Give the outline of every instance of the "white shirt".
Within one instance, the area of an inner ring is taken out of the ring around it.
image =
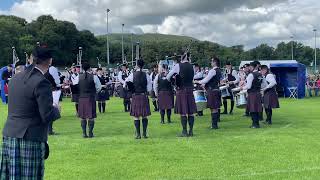
[[[208,74],[203,80],[199,81],[199,84],[207,84],[216,74],[216,69],[219,67],[215,67],[211,69]]]
[[[254,80],[254,77],[252,73],[257,72],[258,72],[258,70],[254,70],[253,72],[248,75],[247,80],[246,78],[247,84],[242,88],[247,90],[250,89],[251,89],[253,80]]]
[[[102,87],[101,83],[97,75],[94,75],[93,79],[94,79],[95,86],[96,90],[96,92],[100,92]]]
[[[150,92],[152,91],[152,82],[150,77],[146,72],[147,86],[147,91]],[[127,77],[125,81],[124,84],[125,82],[124,87],[126,83],[127,82],[133,82],[133,74],[135,73],[131,73],[128,78]],[[137,69],[137,71],[143,71],[141,69]]]
[[[50,66],[49,68],[49,72],[50,74],[53,78],[58,88],[59,87],[61,86],[60,81],[59,72],[58,74],[58,69],[53,66]]]
[[[194,80],[198,80],[203,78],[204,76],[202,71],[199,71],[195,73]]]
[[[269,74],[264,78],[262,87],[263,89],[264,90],[272,88],[276,85],[277,85],[276,79],[275,78],[273,74]]]
[[[254,77],[252,73],[251,73],[247,76],[246,80],[246,84],[244,88],[242,88],[246,90],[251,89],[253,80],[254,80]],[[257,70],[252,71],[255,72],[257,72]]]
[[[125,84],[125,80],[122,79],[122,75],[124,74],[123,71],[120,71],[118,74],[117,78],[120,83],[124,85]],[[127,74],[128,74],[128,73],[127,72]],[[132,73],[131,72],[131,74],[132,74]]]
[[[175,74],[179,74],[180,72],[180,67],[179,63],[178,63],[174,65],[172,69],[166,77],[170,82],[171,77]],[[188,63],[188,61],[183,61],[180,63]]]
[[[75,75],[77,74],[72,74],[71,77],[72,84],[75,85],[79,84],[79,74]]]
[[[237,71],[236,70],[232,70],[232,74],[231,72],[232,75],[235,79],[235,81],[230,81],[234,83],[232,84],[236,84],[239,83],[240,79],[240,78]],[[226,76],[224,80],[227,80],[228,78],[227,73]]]

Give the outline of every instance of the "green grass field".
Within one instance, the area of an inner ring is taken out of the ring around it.
[[[82,139],[81,134],[80,122],[75,116],[73,104],[66,98],[63,103],[62,118],[54,124],[58,136],[49,137],[49,142],[51,149],[50,157],[46,162],[45,179],[52,180],[62,180],[124,179],[263,179],[320,179],[320,114],[319,110],[320,104],[320,98],[300,100],[281,100],[281,109],[274,111],[273,121],[275,125],[269,126],[263,125],[261,129],[249,129],[250,119],[242,117],[243,111],[238,109],[233,116],[227,115],[221,117],[220,129],[216,131],[209,130],[210,119],[209,112],[205,112],[205,117],[196,118],[195,129],[195,138],[177,138],[176,136],[180,131],[179,117],[175,115],[173,124],[160,125],[159,114],[155,113],[150,117],[149,134],[150,138],[146,140],[134,140],[134,125],[128,114],[122,112],[122,104],[120,99],[115,98],[107,103],[107,113],[98,117],[96,121],[95,138],[91,139]],[[6,106],[0,105],[0,129],[2,129],[7,113]]]

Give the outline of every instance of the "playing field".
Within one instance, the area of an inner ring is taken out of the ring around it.
[[[150,118],[149,139],[135,140],[133,122],[127,113],[122,112],[123,108],[120,99],[115,98],[107,103],[107,113],[98,117],[96,121],[95,138],[91,139],[83,139],[81,135],[80,121],[75,117],[74,107],[69,99],[64,99],[61,119],[54,124],[57,135],[49,138],[51,153],[49,158],[46,162],[45,179],[65,180],[122,179],[320,179],[320,114],[319,110],[320,104],[320,98],[300,100],[281,100],[281,109],[274,112],[274,125],[270,126],[263,125],[261,129],[249,129],[250,119],[242,117],[243,110],[237,110],[233,116],[227,115],[221,117],[220,130],[214,131],[209,129],[210,119],[209,112],[205,112],[205,117],[196,118],[195,129],[195,138],[177,138],[176,136],[180,131],[179,116],[173,117],[175,123],[162,125],[159,122],[159,113],[154,113]],[[0,128],[2,129],[7,113],[6,106],[0,105]]]

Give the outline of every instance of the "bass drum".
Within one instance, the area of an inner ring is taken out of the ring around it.
[[[236,104],[237,108],[243,109],[246,108],[247,102],[247,91],[243,91],[239,92],[236,96]]]
[[[197,111],[202,111],[206,109],[207,107],[207,100],[206,96],[205,91],[201,90],[198,90],[193,92],[197,108]]]

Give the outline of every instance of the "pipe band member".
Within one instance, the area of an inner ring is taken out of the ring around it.
[[[229,60],[226,64],[226,68],[224,82],[227,82],[229,85],[228,92],[229,90],[230,96],[226,97],[223,98],[223,102],[224,110],[222,114],[228,114],[227,105],[227,99],[230,99],[231,103],[231,107],[229,114],[233,114],[234,105],[235,105],[234,97],[232,91],[232,89],[236,88],[236,87],[240,80],[239,76],[237,72],[237,71],[232,68],[232,65],[230,61]]]
[[[204,74],[202,70],[201,72],[201,68],[199,64],[195,63],[194,66],[195,75],[194,76],[194,81],[200,81],[204,78]],[[200,85],[196,84],[195,87],[196,90],[202,90],[202,87]],[[199,116],[203,116],[203,111],[198,111],[197,114]]]
[[[70,75],[71,84],[70,86],[72,95],[71,100],[71,101],[75,103],[76,114],[78,117],[78,111],[79,95],[79,77],[81,69],[80,66],[74,66],[76,67],[72,67],[71,76]]]
[[[211,62],[212,68],[204,79],[198,82],[200,84],[205,87],[205,88],[207,92],[207,107],[211,109],[211,129],[218,129],[218,124],[220,117],[220,115],[219,110],[222,104],[221,101],[221,93],[219,88],[220,84],[220,80],[222,76],[222,74],[220,68],[220,60],[216,57],[214,57]]]
[[[158,98],[159,107],[161,118],[161,124],[165,124],[164,119],[165,114],[167,113],[167,122],[170,123],[171,123],[171,116],[172,110],[174,107],[174,96],[173,87],[170,81],[168,81],[166,77],[168,73],[168,65],[163,64],[159,71],[159,75],[158,73],[153,83],[153,86],[155,94]]]
[[[52,90],[51,85],[44,75],[47,72],[52,61],[52,52],[46,48],[38,47],[32,52],[36,63],[26,70],[14,75],[9,84],[9,88],[10,96],[8,104],[8,115],[7,120],[3,129],[2,156],[0,170],[1,179],[36,179],[41,180],[44,176],[44,162],[49,156],[49,147],[47,143],[48,139],[48,124],[60,118],[60,113],[57,106],[53,105]]]
[[[132,104],[130,112],[130,114],[134,119],[134,123],[136,130],[136,139],[141,139],[140,126],[140,119],[142,119],[143,131],[143,138],[148,138],[147,133],[148,122],[148,118],[147,117],[151,115],[149,101],[147,93],[152,91],[152,86],[151,79],[150,77],[147,73],[143,72],[144,61],[142,59],[138,59],[140,60],[137,60],[137,68],[135,72],[131,74],[130,75],[126,80],[126,83],[133,83],[133,89]]]
[[[260,128],[259,121],[259,115],[262,111],[262,103],[261,86],[263,78],[261,74],[260,74],[258,70],[259,66],[258,67],[259,62],[258,61],[254,61],[252,62],[251,62],[249,67],[250,73],[246,79],[247,83],[245,87],[241,88],[243,90],[247,90],[248,94],[248,99],[247,104],[252,120],[252,126],[249,127],[251,128]]]
[[[94,121],[97,116],[96,113],[96,104],[95,97],[96,93],[100,91],[101,89],[101,84],[99,78],[95,75],[89,73],[90,69],[90,65],[86,62],[81,65],[83,66],[82,67],[84,72],[79,76],[79,117],[81,120],[81,125],[84,139],[85,138],[93,138],[94,136],[93,132],[95,121]],[[87,124],[89,128],[89,137],[87,134]]]
[[[98,68],[97,71],[97,77],[98,77],[100,82],[102,86],[102,89],[98,92],[96,96],[96,100],[98,103],[98,107],[99,113],[105,113],[106,107],[106,101],[110,99],[108,89],[107,91],[107,86],[111,84],[111,82],[109,78],[103,75],[103,71],[102,68]]]
[[[131,92],[129,92],[125,85],[125,81],[126,79],[129,75],[130,74],[127,67],[127,64],[122,64],[121,69],[121,70],[118,74],[118,81],[119,81],[121,85],[119,86],[120,88],[120,97],[123,98],[124,110],[125,112],[129,112],[130,110],[131,103],[130,99],[132,96]]]
[[[154,111],[159,111],[158,104],[159,103],[154,91],[153,89],[150,95],[151,99],[152,97],[152,102],[154,107]],[[158,66],[156,65],[154,65],[152,70],[152,74],[151,72],[150,77],[152,81],[152,86],[154,83],[155,77],[157,76],[158,72]]]
[[[57,105],[55,106],[60,106],[59,99],[60,101],[61,91],[61,83],[59,73],[57,68],[51,65],[50,64],[49,70],[45,75],[48,80],[50,81],[52,88],[53,104]],[[53,122],[52,120],[49,124],[49,135],[56,135],[56,134],[53,129]]]
[[[172,70],[171,70],[167,76],[167,80],[171,80],[171,78],[175,73],[179,78],[175,81],[177,81],[177,88],[175,108],[175,112],[176,114],[180,114],[181,118],[182,132],[180,136],[180,137],[184,137],[193,136],[194,116],[194,115],[197,111],[195,100],[193,93],[193,81],[194,73],[193,66],[190,64],[189,53],[184,53],[184,54],[181,58],[181,62],[175,65]],[[187,124],[189,124],[189,133],[187,130]]]
[[[267,124],[271,125],[272,123],[272,109],[275,109],[280,108],[278,97],[276,90],[276,87],[277,83],[275,77],[270,71],[270,70],[267,65],[262,65],[261,68],[261,73],[264,78],[262,91],[263,91],[264,96],[263,97],[263,103],[266,115],[267,115],[266,122]]]

